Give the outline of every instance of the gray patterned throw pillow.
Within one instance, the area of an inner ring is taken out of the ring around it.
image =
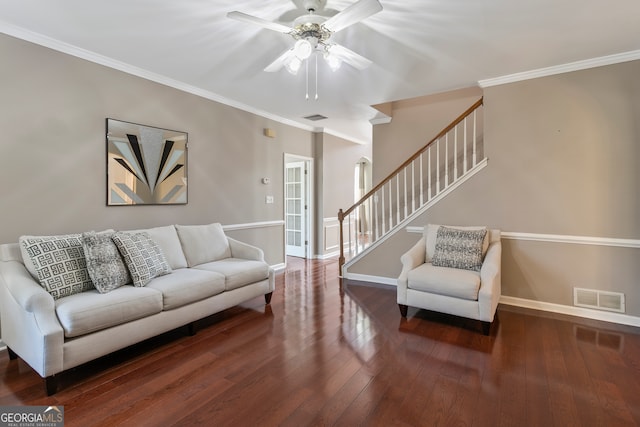
[[[451,228],[440,226],[437,231],[435,251],[432,261],[432,265],[437,266],[480,271],[482,264],[482,247],[484,238],[487,232],[487,229],[473,230],[466,230]]]
[[[46,290],[56,299],[94,289],[92,282],[87,269],[80,234],[56,236],[37,236],[21,237],[20,242],[25,252],[29,257],[34,267],[41,285]]]
[[[112,238],[124,260],[135,286],[140,287],[146,286],[153,278],[169,273],[172,271],[163,253],[155,241],[146,232],[136,233],[132,233],[116,232]]]
[[[118,249],[112,239],[114,232],[104,232],[98,233],[91,231],[82,234],[82,245],[86,259],[87,269],[95,287],[100,293],[106,293],[126,284],[131,282],[131,278],[119,252]]]

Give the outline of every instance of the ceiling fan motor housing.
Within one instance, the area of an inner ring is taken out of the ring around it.
[[[331,37],[331,32],[325,28],[322,24],[326,21],[326,17],[313,14],[309,14],[297,18],[294,22],[294,31],[291,35],[297,40],[303,39],[309,41],[314,47],[319,43],[323,43]]]

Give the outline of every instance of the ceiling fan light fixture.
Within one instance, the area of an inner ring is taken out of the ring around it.
[[[298,72],[302,64],[302,60],[296,56],[294,55],[289,61],[284,64],[285,67],[287,71],[293,75],[297,75]]]
[[[327,63],[332,71],[336,71],[341,67],[342,61],[341,59],[327,52],[327,53],[324,54],[324,58]]]
[[[303,60],[309,58],[313,50],[313,46],[308,40],[304,39],[299,39],[295,44],[293,48],[295,55],[298,59]]]

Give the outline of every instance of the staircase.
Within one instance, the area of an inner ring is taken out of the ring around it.
[[[340,252],[339,263],[341,275],[352,264],[379,245],[480,170],[486,166],[487,162],[484,152],[482,119],[483,99],[481,98],[417,152],[396,169],[352,206],[345,210],[340,209],[338,213],[340,240]]]

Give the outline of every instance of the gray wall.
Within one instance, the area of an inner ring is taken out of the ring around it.
[[[487,167],[412,224],[438,223],[467,225],[484,224],[512,233],[537,233],[546,235],[630,239],[640,240],[640,61],[630,62],[486,88],[484,92],[485,107],[484,142],[489,163]],[[627,314],[640,317],[640,249],[573,243],[503,239],[503,295],[565,305],[572,305],[572,286],[626,293]],[[420,235],[401,231],[371,255],[350,268],[349,272],[396,278],[400,271],[399,257]],[[374,132],[374,169],[383,167],[387,159],[376,155],[384,147],[397,146],[399,139],[387,131],[383,138],[376,125]]]
[[[313,157],[313,136],[311,132],[289,126],[137,77],[4,35],[0,35],[0,127],[2,134],[0,145],[0,190],[1,210],[0,243],[15,242],[21,234],[55,234],[107,228],[128,229],[173,224],[201,224],[217,222],[227,225],[283,220],[283,153]],[[189,139],[188,164],[188,205],[178,206],[106,207],[105,122],[106,117],[188,132]],[[283,227],[277,226],[234,231],[229,234],[262,247],[270,264],[284,263]],[[263,137],[263,127],[275,129],[276,138]],[[275,204],[265,204],[265,195],[274,195]],[[270,185],[260,184],[261,177],[271,177]]]

